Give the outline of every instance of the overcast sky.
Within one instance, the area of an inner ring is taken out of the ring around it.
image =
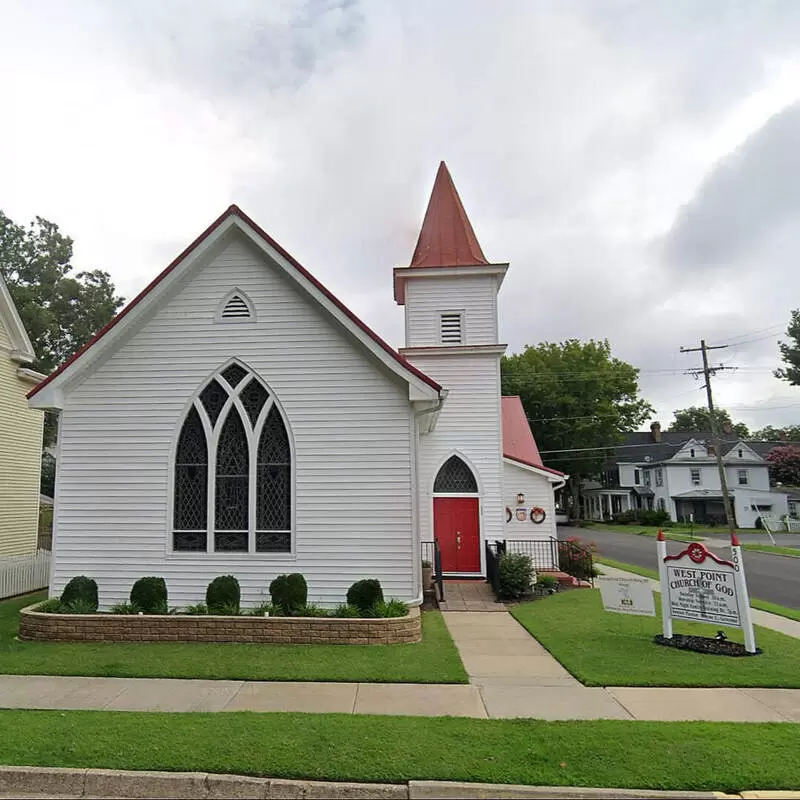
[[[701,339],[734,345],[713,358],[741,368],[716,379],[717,399],[750,427],[800,423],[800,390],[770,377],[779,360],[777,343],[800,296],[800,2],[677,0],[658,2],[540,0],[387,2],[380,0],[0,0],[0,72],[3,76],[3,110],[0,131],[0,208],[19,223],[44,215],[75,239],[75,266],[107,269],[129,299],[232,202],[237,203],[367,322],[397,347],[403,344],[402,310],[393,304],[391,268],[408,264],[439,160],[446,160],[488,259],[512,263],[500,297],[501,337],[512,352],[544,340],[609,338],[615,354],[641,368],[641,388],[666,426],[674,409],[704,402],[700,383],[681,373],[700,359],[677,351]]]

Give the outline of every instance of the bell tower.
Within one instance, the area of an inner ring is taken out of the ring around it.
[[[394,291],[396,302],[405,307],[405,347],[400,351],[410,362],[442,384],[449,392],[434,429],[420,437],[418,481],[421,535],[424,541],[436,537],[443,543],[447,535],[445,522],[436,519],[435,506],[444,507],[443,498],[435,486],[447,483],[436,478],[454,456],[473,472],[477,490],[463,495],[463,500],[478,498],[479,522],[474,558],[461,554],[460,565],[474,565],[479,558],[483,572],[483,540],[504,537],[505,514],[502,499],[502,446],[500,384],[500,359],[507,346],[498,342],[497,296],[509,264],[490,262],[484,254],[445,163],[441,161],[410,265],[394,269]],[[458,548],[463,549],[468,523],[459,521]],[[450,569],[445,571],[470,574],[479,571],[473,567]]]

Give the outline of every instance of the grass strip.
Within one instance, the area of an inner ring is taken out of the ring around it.
[[[742,549],[749,551],[763,552],[765,553],[791,557],[800,558],[800,548],[754,543],[746,543],[741,545]]]
[[[800,726],[789,723],[712,723],[688,722],[489,720],[319,714],[191,713],[148,713],[85,711],[5,711],[0,711],[0,763],[137,770],[195,771],[318,780],[395,782],[419,779],[529,784],[739,792],[746,789],[800,789],[796,758],[800,742]]]
[[[755,625],[757,643],[764,653],[754,657],[734,658],[710,655],[663,647],[653,643],[653,637],[661,632],[660,595],[655,594],[657,617],[643,617],[605,612],[599,591],[586,589],[561,593],[516,606],[510,613],[567,669],[587,686],[745,687],[800,688],[800,639]],[[675,632],[690,635],[713,636],[720,627],[698,623],[674,621]],[[731,641],[743,641],[742,630],[724,628]]]
[[[423,612],[423,639],[421,643],[388,645],[343,645],[243,644],[114,642],[90,643],[25,642],[18,640],[19,609],[45,598],[44,592],[0,602],[0,673],[52,675],[119,677],[152,677],[242,680],[416,683],[467,683],[468,679],[457,650],[439,612]]]
[[[757,609],[798,621],[800,621],[800,610],[767,601],[756,599],[751,597],[751,607]],[[626,571],[645,577],[660,580],[657,571],[622,562],[605,557],[595,557],[595,562]]]

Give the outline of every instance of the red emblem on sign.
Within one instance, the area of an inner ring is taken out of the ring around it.
[[[705,560],[707,551],[705,549],[700,543],[692,543],[687,549],[687,554],[692,561],[699,564]]]

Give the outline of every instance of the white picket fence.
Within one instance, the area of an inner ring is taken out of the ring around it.
[[[35,554],[0,558],[0,599],[22,594],[47,587],[49,582],[51,555],[50,551],[44,550],[38,550]]]

